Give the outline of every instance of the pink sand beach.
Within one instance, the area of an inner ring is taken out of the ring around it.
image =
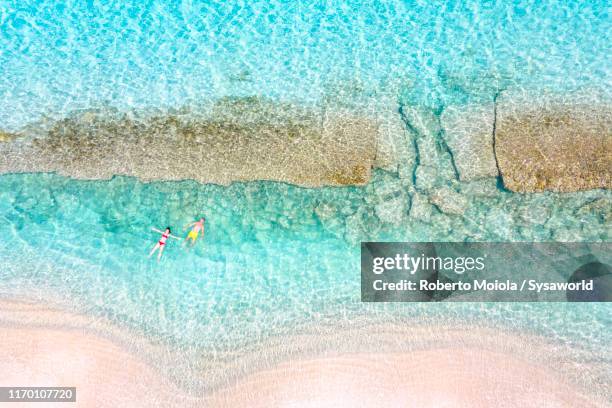
[[[540,363],[519,358],[503,350],[499,352],[476,348],[458,338],[457,346],[416,350],[409,352],[352,353],[289,359],[258,369],[255,365],[250,373],[237,378],[229,385],[207,393],[187,392],[165,375],[164,370],[150,364],[147,359],[129,351],[111,335],[104,336],[88,331],[92,326],[86,317],[47,309],[40,305],[1,302],[0,307],[0,386],[74,386],[78,389],[76,406],[83,407],[337,407],[604,407],[606,402],[582,391],[556,371]],[[540,351],[531,338],[506,340],[515,341],[520,346]],[[68,402],[44,405],[68,407]],[[73,322],[68,326],[59,324],[60,320]],[[12,406],[29,406],[23,402]],[[42,405],[33,402],[30,406],[37,407]],[[256,353],[265,358],[266,352]]]

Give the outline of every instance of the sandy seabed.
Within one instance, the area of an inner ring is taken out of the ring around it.
[[[50,309],[42,305],[2,301],[0,305],[0,386],[75,386],[77,390],[77,404],[59,403],[44,406],[113,407],[342,407],[598,407],[609,406],[594,389],[592,394],[582,391],[557,371],[536,360],[528,360],[503,351],[498,352],[472,347],[457,330],[457,346],[415,350],[408,352],[389,352],[329,354],[310,358],[294,358],[263,366],[210,393],[195,394],[184,390],[145,358],[130,351],[121,342],[113,340],[114,333],[91,332],[93,325],[86,317]],[[544,349],[526,339],[503,339],[536,350],[540,354]],[[29,406],[24,403],[11,403],[10,407]],[[258,358],[266,358],[266,352],[260,350]],[[32,407],[41,407],[40,403],[31,403]],[[470,337],[478,336],[478,332],[472,331]]]

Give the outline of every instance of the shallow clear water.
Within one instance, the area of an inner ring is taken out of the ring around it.
[[[129,178],[87,182],[45,174],[3,175],[0,179],[0,295],[73,299],[83,311],[104,316],[151,337],[198,347],[223,347],[261,339],[304,322],[320,322],[328,318],[349,320],[355,314],[424,315],[458,321],[485,320],[510,327],[529,327],[560,339],[578,341],[596,347],[609,344],[609,307],[605,305],[536,304],[520,305],[364,305],[359,303],[359,240],[473,240],[486,241],[609,240],[609,226],[595,214],[575,212],[595,197],[610,197],[610,192],[595,191],[564,195],[546,193],[521,196],[500,190],[493,179],[485,186],[491,194],[472,198],[464,217],[449,217],[436,212],[429,223],[403,218],[397,223],[384,223],[384,210],[377,206],[391,197],[408,206],[404,184],[396,175],[380,171],[367,187],[304,189],[280,183],[256,182],[225,187],[186,182],[145,184]],[[376,110],[381,99],[420,105],[437,110],[443,105],[493,99],[499,90],[512,86],[559,91],[583,86],[609,89],[610,21],[606,2],[558,1],[535,2],[448,2],[442,7],[429,2],[342,1],[331,4],[300,2],[111,2],[0,1],[0,130],[11,131],[49,116],[62,118],[75,110],[105,105],[126,109],[169,109],[209,103],[225,96],[262,96],[309,105],[328,104]],[[171,240],[161,263],[146,258],[159,235],[149,229],[171,226],[175,233],[202,213],[207,217],[206,243],[187,251]]]
[[[14,130],[45,115],[62,116],[71,111],[106,104],[121,108],[175,108],[185,105],[200,104],[229,95],[256,95],[315,104],[330,100],[343,104],[371,104],[383,95],[399,96],[431,106],[473,98],[490,100],[501,89],[514,84],[527,87],[560,89],[582,86],[609,84],[609,16],[606,2],[561,1],[557,0],[520,2],[448,1],[443,5],[424,1],[263,2],[231,1],[202,2],[12,1],[0,1],[0,66],[4,67],[0,83],[0,129]]]
[[[75,181],[60,176],[41,174],[0,176],[0,260],[2,264],[0,294],[35,298],[74,299],[84,311],[108,317],[149,336],[194,346],[234,347],[237,343],[262,339],[300,324],[334,318],[345,322],[358,315],[413,315],[466,320],[479,319],[515,327],[522,326],[575,338],[598,337],[594,345],[605,339],[601,325],[609,324],[606,305],[581,306],[552,304],[502,306],[460,305],[361,305],[359,240],[395,240],[399,241],[475,239],[489,241],[531,240],[516,231],[523,229],[545,237],[546,227],[517,220],[502,230],[494,223],[480,225],[469,218],[495,216],[504,209],[533,205],[528,198],[516,203],[514,194],[502,193],[489,201],[472,203],[473,208],[450,229],[443,221],[428,224],[409,219],[398,225],[381,223],[376,214],[376,204],[385,198],[385,188],[396,176],[378,171],[373,182],[366,187],[307,189],[272,182],[238,183],[225,187],[187,182],[159,182],[144,184],[132,178],[117,177],[110,181]],[[182,248],[180,241],[170,240],[160,263],[146,256],[160,236],[149,229],[170,226],[176,235],[186,236],[181,227],[202,213],[207,217],[205,242],[192,249]],[[559,219],[569,228],[579,233],[584,220],[572,216],[560,200],[550,219],[555,229]],[[607,230],[593,218],[587,231],[601,240]],[[588,193],[573,195],[575,201],[589,201]],[[536,206],[550,194],[536,195]]]

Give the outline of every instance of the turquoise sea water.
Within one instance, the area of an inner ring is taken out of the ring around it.
[[[236,1],[149,1],[145,2],[75,1],[5,1],[0,2],[0,64],[4,73],[0,79],[0,128],[13,130],[47,115],[63,117],[69,111],[105,104],[121,108],[176,108],[230,95],[256,95],[315,104],[324,99],[338,99],[346,103],[369,102],[387,93],[434,106],[467,98],[492,98],[499,89],[513,85],[558,89],[609,83],[610,19],[605,1],[449,1],[442,3],[419,1],[258,2]]]
[[[549,193],[522,195],[502,191],[492,179],[488,195],[473,198],[464,217],[447,217],[436,211],[428,222],[401,217],[395,222],[385,221],[383,203],[390,200],[409,201],[402,181],[394,174],[378,171],[367,187],[305,189],[273,182],[236,183],[230,186],[201,185],[191,181],[145,183],[119,176],[109,181],[77,181],[50,174],[1,175],[0,185],[0,295],[10,297],[69,299],[86,312],[102,316],[151,337],[191,347],[220,348],[291,331],[293,325],[378,314],[424,315],[460,321],[485,320],[512,327],[528,327],[564,341],[579,341],[595,348],[608,346],[609,307],[605,305],[534,304],[518,305],[364,305],[359,302],[359,240],[547,241],[552,240],[609,241],[609,224],[597,214],[576,212],[582,205],[611,193],[599,191],[562,195]],[[424,1],[318,2],[103,2],[0,1],[0,130],[12,131],[48,117],[61,118],[76,110],[102,106],[130,109],[168,109],[205,104],[227,96],[258,96],[310,105],[329,103],[367,107],[388,96],[399,105],[410,103],[437,109],[447,104],[492,99],[501,89],[511,86],[558,91],[579,87],[609,87],[610,20],[606,1],[446,2],[445,6]],[[159,235],[149,229],[170,226],[175,233],[202,213],[207,217],[206,242],[189,251],[171,240],[161,263],[146,258]]]
[[[110,181],[77,181],[50,174],[5,175],[0,177],[0,261],[3,265],[0,295],[28,298],[72,299],[87,312],[110,318],[151,337],[192,346],[230,346],[237,342],[261,340],[272,334],[285,332],[294,325],[334,318],[345,322],[358,315],[371,314],[458,318],[462,323],[474,319],[526,327],[573,338],[588,338],[594,348],[607,338],[601,326],[610,323],[606,305],[531,304],[527,305],[365,305],[360,303],[360,262],[359,241],[471,241],[548,241],[550,232],[536,220],[526,224],[517,214],[524,210],[511,192],[472,203],[473,208],[445,228],[443,218],[430,224],[408,219],[399,224],[380,222],[375,206],[385,200],[385,188],[396,177],[381,171],[367,187],[308,189],[272,182],[237,183],[227,187],[199,184],[191,181],[142,183],[133,178],[117,177]],[[596,214],[589,218],[575,218],[559,194],[538,194],[536,204],[542,205],[546,198],[557,202],[547,225],[562,225],[578,233],[586,226],[582,241],[606,240],[606,226],[598,221]],[[146,257],[160,235],[149,228],[171,227],[175,235],[186,236],[181,227],[202,213],[207,217],[205,242],[189,250],[176,241],[170,240],[161,262]],[[503,230],[497,223],[477,223],[476,219],[499,219],[499,213],[517,208],[517,213],[505,218]],[[572,199],[589,201],[590,197],[581,195]]]

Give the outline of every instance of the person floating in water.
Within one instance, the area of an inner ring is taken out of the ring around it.
[[[171,231],[169,227],[167,227],[164,232],[155,228],[152,228],[153,231],[161,233],[162,235],[157,243],[150,252],[149,257],[150,257],[154,254],[157,249],[158,253],[157,259],[159,260],[161,257],[166,244],[166,242],[169,237],[175,239],[180,240],[180,238],[171,234]]]
[[[195,245],[197,239],[200,232],[202,233],[202,239],[204,236],[204,226],[205,218],[203,217],[197,221],[186,225],[185,228],[191,227],[191,229],[184,241],[185,242],[190,239],[191,239],[191,246]]]

